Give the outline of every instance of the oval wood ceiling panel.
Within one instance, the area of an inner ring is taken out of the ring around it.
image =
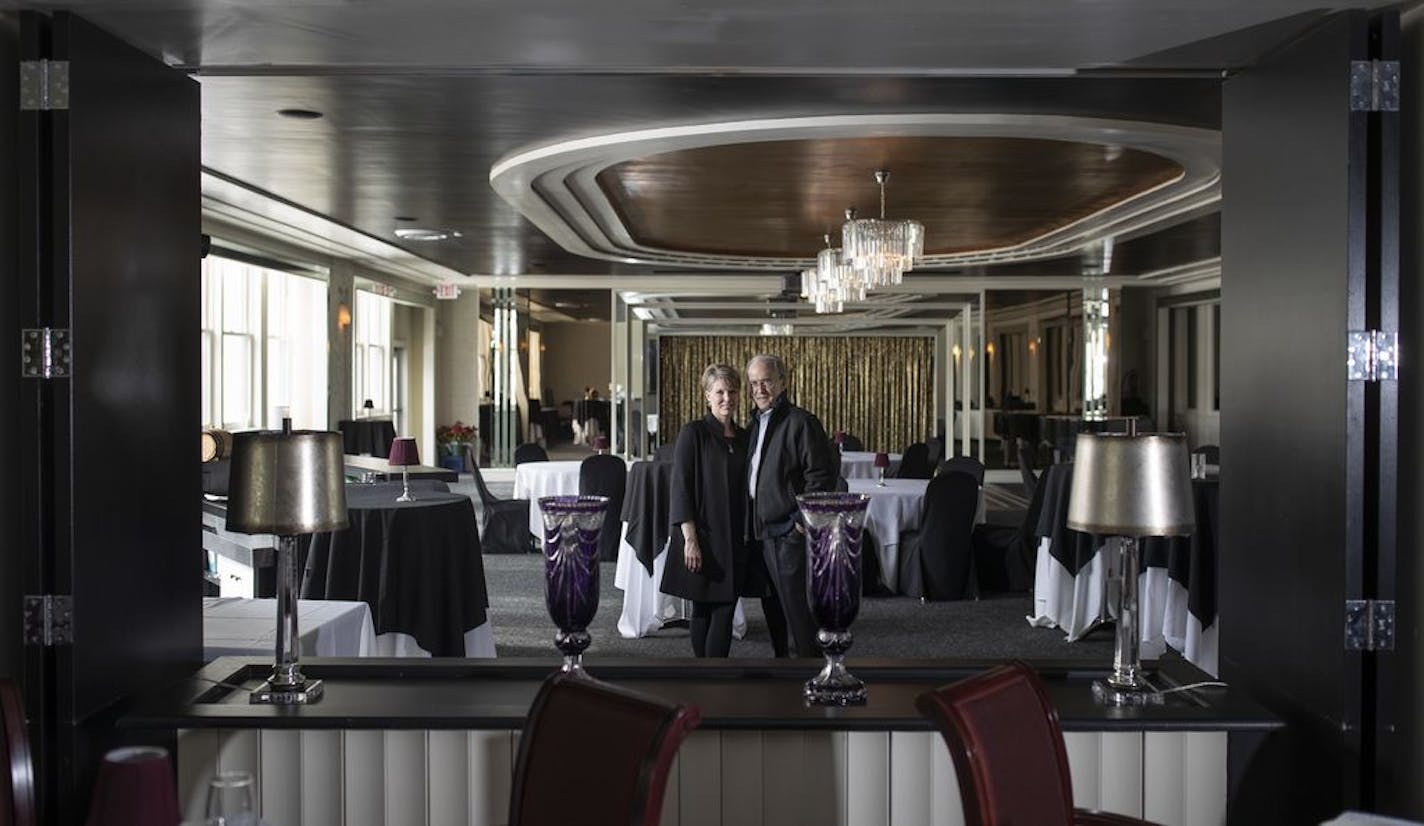
[[[872,174],[879,168],[891,170],[886,199],[886,217],[919,219],[926,227],[926,254],[955,254],[1021,244],[1180,177],[1184,170],[1177,163],[1152,153],[1110,145],[1040,139],[964,137],[899,137],[893,138],[792,140],[734,144],[674,151],[616,164],[601,171],[596,180],[636,242],[655,248],[702,253],[782,257],[813,257],[827,231],[837,247],[845,207],[855,206],[862,218],[879,215],[879,193]]]

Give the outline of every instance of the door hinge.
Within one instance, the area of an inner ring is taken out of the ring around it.
[[[1350,111],[1377,112],[1381,111],[1398,112],[1400,103],[1400,65],[1398,61],[1351,61],[1350,94]]]
[[[72,373],[70,337],[69,329],[54,328],[22,329],[22,378],[57,378],[70,377]]]
[[[69,109],[69,62],[40,59],[20,62],[20,109],[41,111],[64,110]]]
[[[1394,600],[1347,600],[1345,604],[1345,650],[1386,651],[1394,650],[1395,604]]]
[[[1397,332],[1383,332],[1375,330],[1349,331],[1347,335],[1347,379],[1353,381],[1370,381],[1397,380],[1399,368],[1399,337]]]
[[[24,638],[26,644],[48,647],[73,643],[73,598],[68,595],[25,595],[24,600]]]

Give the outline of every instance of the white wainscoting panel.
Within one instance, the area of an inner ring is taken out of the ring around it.
[[[263,818],[283,826],[322,826],[380,824],[491,826],[505,823],[519,733],[508,731],[412,731],[187,730],[179,732],[177,772],[184,819],[201,822],[208,778],[221,769],[253,772]],[[964,826],[964,817],[953,765],[940,735],[927,732],[699,731],[688,737],[672,769],[663,806],[662,826]],[[1065,736],[1077,806],[1140,816],[1171,826],[1220,826],[1225,823],[1227,735],[1223,732],[1072,732]]]

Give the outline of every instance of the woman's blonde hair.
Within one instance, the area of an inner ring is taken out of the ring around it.
[[[710,392],[716,381],[723,381],[734,390],[740,390],[740,375],[736,368],[730,365],[719,363],[714,363],[707,366],[702,374],[701,383],[704,394]]]

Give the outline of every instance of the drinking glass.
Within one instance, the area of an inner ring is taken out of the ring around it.
[[[206,823],[210,826],[255,826],[258,822],[254,798],[254,781],[251,773],[243,771],[224,771],[213,777],[209,784],[205,811]]]

